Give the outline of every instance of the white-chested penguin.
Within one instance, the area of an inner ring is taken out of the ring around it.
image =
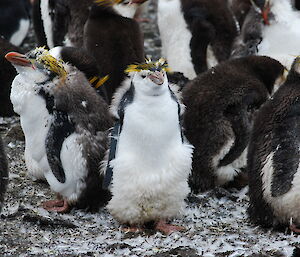
[[[294,58],[299,53],[300,35],[299,29],[300,25],[300,16],[298,11],[294,9],[290,0],[253,0],[251,5],[253,5],[248,14],[250,17],[245,17],[245,22],[248,18],[248,23],[243,24],[241,32],[244,38],[242,43],[247,45],[247,41],[256,38],[257,55],[269,56],[281,62],[285,67],[290,68]],[[253,25],[256,29],[255,34],[253,29]],[[253,18],[253,22],[249,21]]]
[[[126,76],[124,71],[129,64],[134,63],[141,63],[144,59],[144,51],[143,36],[138,23],[133,17],[137,9],[145,0],[124,0],[120,1],[116,0],[98,0],[96,5],[91,8],[89,16],[84,29],[84,48],[90,52],[96,59],[102,77],[109,75],[109,79],[105,85],[109,99],[111,100],[116,88],[119,87]]]
[[[86,208],[91,211],[96,210],[108,200],[110,195],[108,191],[102,189],[102,177],[99,172],[99,165],[106,151],[107,137],[106,131],[112,126],[112,120],[108,112],[108,107],[104,100],[100,97],[90,85],[84,74],[74,67],[56,59],[43,48],[38,48],[26,55],[11,52],[6,55],[7,59],[15,66],[20,75],[14,80],[14,84],[24,85],[24,81],[28,82],[35,91],[40,93],[46,100],[46,104],[37,102],[23,107],[30,107],[37,112],[38,108],[45,112],[44,108],[50,113],[50,117],[43,121],[43,125],[47,127],[45,145],[46,159],[42,161],[44,175],[52,190],[59,195],[61,199],[43,203],[46,209],[60,212],[64,212],[74,205],[79,208]],[[38,141],[40,135],[36,133],[35,137]]]
[[[110,109],[117,120],[112,135],[108,165],[102,165],[107,168],[105,178],[106,185],[112,175],[111,188],[112,198],[108,205],[108,210],[120,223],[129,225],[133,227],[142,227],[145,223],[154,222],[156,229],[168,234],[180,228],[166,223],[167,220],[180,214],[185,205],[184,200],[189,192],[188,181],[191,165],[193,147],[185,141],[182,134],[180,118],[183,111],[183,107],[178,98],[170,87],[165,70],[166,65],[162,59],[156,63],[150,62],[143,64],[129,66],[127,70],[131,75],[116,92]]]
[[[30,23],[30,5],[29,0],[0,0],[0,36],[1,36],[8,40],[13,44],[17,46],[21,45],[21,44],[26,36],[29,29]]]
[[[260,110],[255,120],[250,142],[249,146],[248,161],[249,185],[250,206],[248,210],[251,221],[265,227],[273,227],[277,228],[290,225],[291,229],[300,232],[295,226],[300,226],[300,172],[299,168],[300,154],[299,150],[300,138],[300,77],[300,58],[296,58],[285,82],[265,105]]]
[[[2,140],[1,136],[0,139],[0,213],[1,211],[4,199],[4,196],[6,189],[8,181],[8,166],[6,157]]]
[[[196,193],[227,184],[234,180],[238,182],[242,174],[242,169],[246,167],[246,160],[247,150],[252,124],[253,116],[256,110],[268,99],[269,95],[272,91],[275,80],[280,78],[284,69],[282,65],[277,61],[268,57],[252,56],[226,61],[200,75],[195,79],[187,84],[183,89],[183,101],[187,108],[184,117],[184,122],[185,134],[190,143],[195,147],[194,152],[192,175],[190,179],[190,183],[192,190]]]
[[[237,34],[236,24],[226,2],[222,0],[158,0],[158,25],[162,42],[162,54],[166,57],[172,71],[177,72],[181,72],[189,79],[193,79],[198,74],[206,70],[221,61],[228,59],[230,54],[233,41]]]
[[[13,45],[7,40],[3,38],[0,37],[0,104],[0,116],[10,116],[14,115],[13,107],[11,102],[10,100],[11,84],[17,73],[13,66],[5,59],[5,56],[8,52],[13,51],[20,51],[19,48]]]

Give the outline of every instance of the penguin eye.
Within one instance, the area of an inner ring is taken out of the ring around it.
[[[147,76],[142,74],[141,76],[143,79],[146,78],[146,77]]]

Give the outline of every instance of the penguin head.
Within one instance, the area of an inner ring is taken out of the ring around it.
[[[263,21],[265,25],[269,25],[271,23],[269,23],[270,5],[270,0],[250,0],[251,3],[255,11],[261,14],[262,16]]]
[[[102,6],[111,6],[114,10],[116,12],[120,15],[127,18],[133,18],[139,6],[149,0],[95,0],[95,3]]]
[[[49,80],[56,78],[66,77],[67,73],[64,66],[64,63],[50,55],[49,51],[42,47],[39,47],[29,52],[24,55],[16,52],[9,52],[5,57],[16,69],[18,73],[31,81],[35,83],[42,83]]]
[[[146,60],[146,62],[141,64],[137,64],[129,65],[125,72],[129,73],[133,84],[136,90],[136,91],[140,91],[150,95],[158,95],[162,93],[168,89],[168,79],[166,74],[169,70],[166,61],[162,58],[156,62],[152,62],[151,60]]]

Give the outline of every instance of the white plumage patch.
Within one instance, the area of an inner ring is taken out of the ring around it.
[[[299,165],[297,171],[295,174],[292,182],[292,186],[290,190],[286,193],[282,195],[274,198],[271,194],[271,187],[273,174],[274,170],[273,165],[273,158],[274,152],[271,152],[267,157],[263,168],[261,172],[263,185],[263,195],[265,200],[270,204],[274,211],[274,213],[278,219],[284,223],[289,223],[291,217],[295,224],[300,224],[300,204],[299,206],[300,198],[300,169]],[[286,183],[284,180],[282,183]]]
[[[37,89],[35,85],[32,81],[27,81],[25,76],[17,75],[12,83],[10,99],[13,105],[14,111],[20,115],[21,126],[24,132],[25,138],[25,160],[29,175],[36,179],[44,179],[44,170],[49,169],[49,166],[46,155],[45,142],[46,136],[48,132],[51,118],[46,107],[45,100],[37,93]]]
[[[162,50],[163,56],[167,59],[170,69],[175,72],[182,72],[187,78],[192,79],[196,77],[196,73],[193,66],[190,47],[190,42],[192,35],[188,28],[183,16],[181,9],[181,5],[180,0],[158,0],[158,25],[160,33],[162,44]]]
[[[53,34],[53,29],[52,20],[49,13],[49,0],[41,0],[40,6],[41,12],[41,16],[43,21],[43,25],[47,41],[47,44],[49,48],[53,48],[54,47]]]
[[[18,30],[13,34],[9,40],[11,43],[17,46],[21,45],[21,44],[26,36],[27,34],[29,29],[30,23],[29,19],[21,19],[20,22]]]
[[[87,166],[86,161],[82,154],[82,146],[78,143],[80,135],[73,133],[69,137],[65,139],[61,149],[61,153],[60,156],[63,169],[65,173],[66,179],[65,183],[61,183],[57,181],[53,174],[50,170],[45,173],[46,178],[52,190],[62,195],[69,203],[76,202],[82,191],[86,186],[85,179],[87,175]]]
[[[300,25],[300,14],[292,8],[290,1],[286,0],[272,0],[271,3],[271,10],[275,17],[275,20],[270,20],[271,24],[268,26],[264,26],[263,33],[262,35],[263,39],[258,48],[258,55],[264,55],[269,56],[279,61],[289,69],[294,60],[295,56],[299,55],[300,51],[299,47],[300,43],[300,33],[299,29]]]
[[[135,91],[133,103],[126,107],[123,127],[119,138],[116,156],[116,158],[109,163],[113,168],[113,178],[111,190],[113,196],[107,207],[114,217],[122,223],[139,224],[149,221],[165,218],[170,218],[178,215],[185,206],[184,199],[187,195],[189,191],[187,180],[191,169],[192,146],[181,141],[177,103],[171,97],[170,92],[167,88],[162,94],[153,96],[149,95],[146,96],[140,92]],[[124,87],[117,92],[115,99],[120,98]],[[128,87],[128,82],[124,88]],[[143,86],[139,85],[135,88]]]

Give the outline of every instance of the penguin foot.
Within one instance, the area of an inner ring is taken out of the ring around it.
[[[289,227],[291,231],[295,233],[300,234],[300,228],[296,228],[298,227],[293,223],[291,223]]]
[[[69,211],[69,206],[67,201],[65,200],[58,199],[56,200],[52,200],[44,202],[43,203],[42,205],[44,209],[46,209],[48,211],[54,211],[60,213],[65,213]]]
[[[143,232],[143,229],[141,227],[135,226],[130,226],[128,227],[122,228],[122,231],[126,233],[136,233]]]
[[[167,223],[166,222],[165,220],[161,220],[159,221],[158,221],[155,227],[156,230],[161,232],[167,235],[169,235],[174,232],[178,231],[182,231],[186,229],[185,228],[181,226],[172,225]]]

